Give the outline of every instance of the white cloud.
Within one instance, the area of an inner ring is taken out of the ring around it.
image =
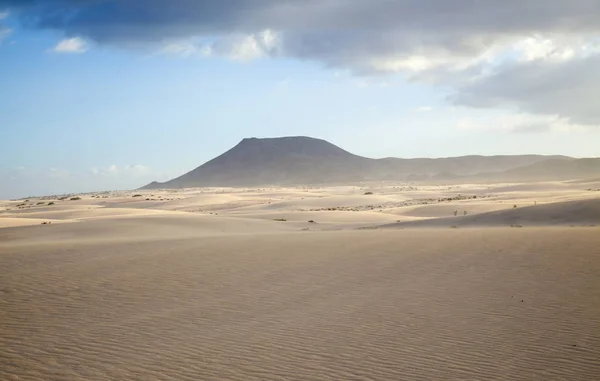
[[[117,174],[119,172],[119,168],[115,165],[114,164],[106,168],[106,172],[110,174]]]
[[[420,106],[422,107],[418,107],[415,111],[420,112],[428,112],[433,110],[433,108],[429,106]]]
[[[8,18],[9,14],[9,12],[7,11],[1,11],[0,14],[0,20],[2,20]]]
[[[188,39],[164,43],[158,53],[161,54],[182,56],[183,57],[195,56],[204,57],[223,57],[235,61],[246,62],[275,55],[279,47],[280,40],[280,36],[271,30],[266,29],[258,33],[250,34],[233,34],[221,37],[208,42],[192,38]]]
[[[191,41],[181,41],[175,42],[165,43],[159,52],[160,54],[171,55],[175,55],[179,56],[186,57],[197,54],[199,51],[199,47]]]
[[[86,52],[89,48],[87,42],[83,39],[79,37],[74,37],[72,38],[64,39],[58,42],[56,46],[55,46],[50,50],[56,53],[82,53]]]
[[[274,55],[276,53],[280,39],[279,35],[270,29],[266,29],[258,33],[252,34],[237,34],[224,37],[218,39],[212,43],[203,45],[201,49],[206,56],[222,56],[235,61],[245,62]]]
[[[143,165],[129,165],[119,166],[114,164],[106,167],[93,167],[89,169],[89,174],[95,177],[120,177],[137,178],[149,175],[153,172],[147,167]]]
[[[126,174],[126,175],[130,175],[137,178],[146,176],[150,174],[151,172],[149,168],[143,165],[128,165],[123,168],[122,172]]]
[[[493,131],[513,133],[531,133],[554,132],[567,132],[585,129],[585,126],[574,125],[565,119],[555,115],[537,115],[522,113],[499,112],[482,114],[470,112],[474,116],[459,119],[454,127],[461,130],[482,131]]]

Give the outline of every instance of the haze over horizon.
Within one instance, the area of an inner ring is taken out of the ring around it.
[[[600,88],[600,3],[583,0],[570,1],[484,2],[427,0],[381,1],[203,1],[146,1],[0,0],[0,184],[0,198],[138,187],[153,180],[166,181],[199,166],[248,137],[308,136],[325,139],[355,154],[373,158],[449,157],[466,155],[534,154],[600,157],[600,117],[595,96]]]

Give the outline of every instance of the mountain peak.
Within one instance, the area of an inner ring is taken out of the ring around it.
[[[510,169],[533,164],[546,159],[544,156],[466,157],[439,159],[411,159],[407,160],[390,158],[382,160],[372,159],[355,155],[325,140],[304,136],[289,136],[285,137],[265,138],[250,137],[242,139],[235,147],[189,172],[165,183],[151,183],[145,188],[170,188],[228,186],[288,185],[334,183],[353,183],[374,180],[383,180],[406,181],[414,178],[433,179],[442,174],[448,179],[463,176],[471,176],[486,172],[501,172]]]

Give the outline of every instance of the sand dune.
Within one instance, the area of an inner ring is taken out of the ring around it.
[[[600,372],[600,226],[600,202],[600,193],[588,190],[588,183],[557,182],[533,184],[473,184],[421,186],[389,183],[367,183],[354,186],[282,188],[207,188],[85,194],[80,200],[36,198],[0,203],[0,380],[438,380],[593,380]],[[453,217],[453,212],[465,210],[470,215]],[[382,227],[426,227],[411,229],[386,229]],[[523,224],[525,229],[507,228],[511,225]],[[451,225],[472,229],[449,229]]]
[[[37,235],[42,228],[4,229],[0,252],[1,290],[0,327],[0,379],[39,380],[340,380],[344,379],[379,380],[483,379],[488,380],[593,380],[600,372],[600,312],[598,232],[587,229],[526,230],[488,229],[478,231],[475,241],[471,230],[444,230],[433,233],[429,230],[295,233],[119,242],[131,234],[121,226],[101,241],[64,239],[61,244],[49,244],[50,235],[38,241],[16,244],[10,233]],[[139,222],[150,237],[162,231],[164,226],[143,220]],[[71,225],[94,232],[108,221],[90,221]]]
[[[441,218],[397,223],[390,226],[409,227],[473,227],[508,226],[600,226],[600,198],[593,199],[543,204],[532,206],[513,208],[488,212],[472,215]]]
[[[44,218],[29,218],[7,217],[0,217],[0,228],[12,227],[27,226],[43,224],[52,223],[71,222],[75,222],[68,220],[63,220]]]

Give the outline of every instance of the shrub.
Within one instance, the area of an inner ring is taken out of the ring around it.
[[[373,192],[372,192],[368,191],[370,192],[365,192],[364,195],[373,195]]]
[[[69,201],[74,201],[81,200],[81,198],[79,197],[73,197],[69,199],[71,200]]]
[[[49,207],[50,205],[54,205],[56,203],[52,202],[50,202],[48,203]]]
[[[282,222],[286,222],[287,220],[283,218],[277,218],[273,220],[275,221]]]
[[[138,197],[142,197],[142,195],[140,194],[136,194],[132,196],[134,198]]]

